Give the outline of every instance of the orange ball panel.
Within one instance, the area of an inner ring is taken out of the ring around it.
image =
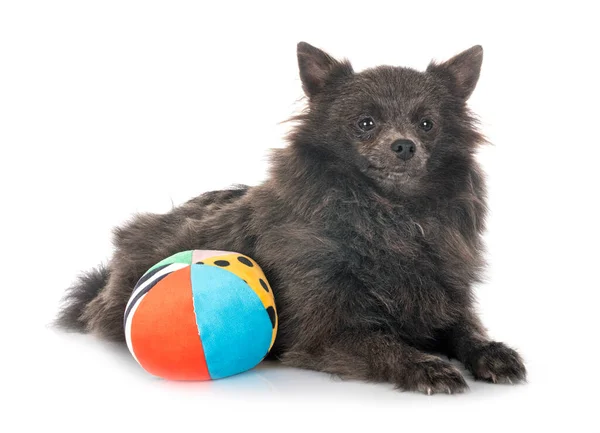
[[[171,273],[156,284],[145,296],[141,301],[133,317],[131,327],[131,338],[133,350],[137,359],[144,369],[153,375],[172,380],[210,380],[204,352],[197,325],[194,310],[190,274],[190,266]]]

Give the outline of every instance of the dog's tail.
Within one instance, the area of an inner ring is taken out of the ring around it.
[[[106,286],[109,276],[109,270],[105,265],[101,265],[81,275],[75,283],[68,289],[63,301],[62,307],[55,321],[55,325],[60,328],[67,330],[79,332],[87,332],[87,325],[82,316],[85,308],[100,292]]]

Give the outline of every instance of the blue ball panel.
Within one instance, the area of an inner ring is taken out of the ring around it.
[[[195,314],[209,372],[212,379],[217,379],[240,373],[256,366],[268,352],[272,335],[272,325],[268,314],[257,295],[241,278],[226,270],[218,267],[193,264],[191,271],[192,288]]]

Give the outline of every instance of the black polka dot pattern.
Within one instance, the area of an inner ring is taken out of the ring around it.
[[[266,292],[269,292],[269,288],[266,283],[263,279],[259,279],[259,281],[261,285]]]
[[[276,314],[274,309],[273,306],[269,306],[266,310],[268,314],[272,324],[272,327],[275,328],[276,322]]]
[[[197,263],[195,264],[204,265],[204,262],[200,261],[199,262],[195,262]]]
[[[230,265],[230,262],[225,260],[218,260],[213,263],[216,265],[222,267],[226,267]]]
[[[245,265],[249,267],[253,267],[254,266],[252,262],[248,259],[246,257],[240,256],[236,259],[238,259],[238,261]]]

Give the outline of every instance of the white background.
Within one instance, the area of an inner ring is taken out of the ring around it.
[[[495,431],[569,427],[576,431],[598,431],[598,270],[599,216],[598,53],[594,3],[490,2],[318,2],[298,1],[266,3],[85,1],[32,2],[23,0],[0,3],[0,152],[2,295],[0,304],[2,431],[30,431],[33,427],[51,431],[228,431],[364,430],[375,431]],[[527,363],[530,383],[513,387],[470,382],[471,391],[463,395],[430,397],[395,391],[388,385],[341,382],[323,374],[266,365],[235,378],[209,383],[169,383],[151,378],[135,364],[126,349],[85,336],[66,335],[48,328],[63,292],[76,275],[111,256],[110,231],[136,211],[163,212],[197,194],[236,183],[257,184],[264,178],[269,148],[284,146],[285,120],[301,106],[301,89],[296,67],[295,46],[301,39],[353,61],[356,70],[385,63],[424,69],[431,58],[442,60],[478,43],[486,50],[480,83],[470,102],[493,146],[482,148],[481,160],[489,179],[488,281],[477,288],[481,313],[492,336],[519,348]]]

